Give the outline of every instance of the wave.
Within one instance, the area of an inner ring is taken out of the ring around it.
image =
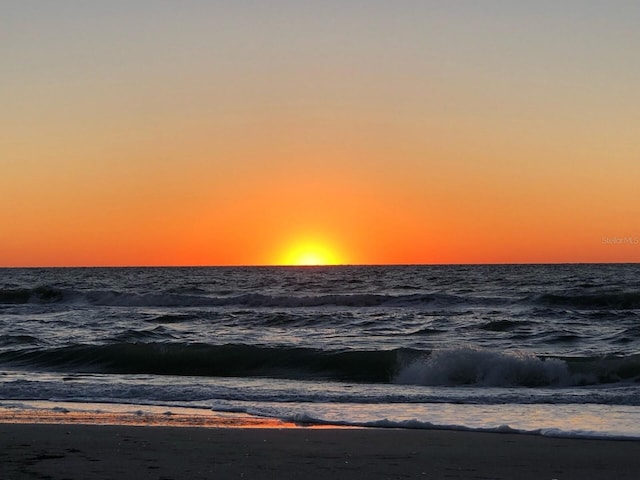
[[[0,304],[15,304],[38,303],[44,303],[59,302],[63,300],[64,296],[63,291],[49,286],[41,286],[31,289],[23,288],[0,289]]]
[[[127,329],[111,337],[110,340],[116,343],[132,343],[149,342],[153,341],[160,342],[176,338],[170,330],[162,326],[151,329],[140,330],[132,329]]]
[[[36,344],[40,344],[41,340],[35,336],[24,334],[7,334],[0,337],[0,346],[23,345]]]
[[[32,304],[55,303],[84,304],[105,306],[152,307],[203,307],[230,306],[267,307],[284,307],[288,308],[329,306],[362,307],[388,306],[397,307],[429,304],[447,306],[464,303],[470,300],[455,295],[439,294],[415,294],[401,295],[379,294],[337,294],[294,296],[283,295],[279,296],[256,293],[221,296],[193,295],[168,292],[162,293],[135,293],[106,290],[97,290],[85,291],[61,289],[47,285],[29,289],[0,289],[0,304]]]
[[[531,322],[527,321],[516,321],[504,319],[499,320],[494,320],[487,322],[477,327],[483,330],[501,332],[509,331],[517,328],[523,326],[531,325]]]
[[[496,386],[525,386],[530,387],[556,385],[570,385],[571,375],[567,363],[559,359],[541,359],[535,355],[522,352],[507,353],[470,348],[461,348],[436,351],[427,357],[416,359],[405,366],[395,379],[396,383],[405,384],[430,385],[473,385]]]
[[[559,294],[543,294],[535,297],[535,301],[544,305],[557,306],[572,307],[580,309],[614,309],[619,310],[640,309],[640,292],[610,292],[608,293],[580,294],[563,295]]]
[[[0,353],[0,362],[14,365],[50,369],[62,369],[75,372],[174,375],[225,377],[260,377],[325,379],[370,382],[386,382],[391,377],[396,355],[395,351],[368,352],[364,351],[321,351],[307,348],[267,347],[234,344],[222,345],[166,343],[115,343],[106,345],[77,345],[48,349],[9,351]]]
[[[543,293],[521,298],[486,297],[470,295],[457,295],[442,293],[408,293],[404,294],[378,293],[321,294],[315,295],[270,295],[262,293],[246,293],[230,290],[218,290],[209,293],[199,288],[175,288],[155,293],[138,293],[129,291],[64,289],[49,285],[41,285],[34,288],[0,288],[0,305],[15,304],[84,304],[102,306],[155,307],[191,307],[244,306],[256,308],[265,307],[282,307],[286,308],[331,306],[352,307],[418,307],[422,306],[450,308],[478,305],[489,306],[522,305],[548,309],[547,314],[553,314],[557,308],[571,308],[579,310],[640,310],[640,292],[613,292],[565,294]],[[481,328],[488,330],[504,331],[521,325],[511,321],[490,322]]]
[[[165,314],[152,317],[145,320],[146,322],[156,324],[169,324],[184,323],[196,320],[201,317],[195,314],[181,313],[171,313],[169,314]]]
[[[529,430],[512,427],[506,424],[493,427],[472,427],[461,424],[440,424],[416,419],[408,420],[396,420],[384,419],[364,422],[352,421],[329,421],[310,415],[301,414],[288,417],[284,416],[280,419],[304,426],[314,426],[312,425],[376,428],[432,430],[446,430],[485,433],[503,433],[533,435],[555,438],[566,438],[600,440],[624,440],[635,441],[639,440],[640,436],[632,434],[617,434],[604,431],[596,431],[574,430],[554,428],[544,428]]]
[[[141,339],[138,332],[125,332],[112,344],[94,345],[84,344],[53,348],[26,346],[0,352],[0,363],[14,367],[68,372],[134,374],[221,377],[258,377],[435,386],[473,385],[487,387],[531,387],[599,385],[620,382],[640,382],[640,354],[624,357],[546,358],[523,352],[502,352],[472,348],[437,350],[431,352],[408,349],[369,351],[360,350],[330,351],[297,347],[268,347],[255,345],[233,344],[219,345],[153,341],[156,335],[163,335],[165,331],[151,330]],[[138,340],[149,340],[146,344]]]
[[[436,350],[430,354],[407,362],[394,379],[395,383],[434,386],[470,385],[496,387],[520,386],[529,387],[558,386],[578,386],[626,382],[640,382],[640,354],[626,357],[544,358],[525,352],[503,352],[471,348]]]
[[[412,332],[405,333],[407,334],[405,335],[412,336],[427,336],[441,334],[446,332],[446,330],[426,327],[412,331]]]

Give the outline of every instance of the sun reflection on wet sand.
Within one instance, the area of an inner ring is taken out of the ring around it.
[[[290,422],[286,422],[278,419],[258,417],[240,413],[215,412],[205,409],[130,405],[94,404],[87,404],[39,402],[20,402],[19,406],[0,406],[0,423],[64,424],[122,425],[137,426],[205,427],[214,428],[301,428],[305,426]]]

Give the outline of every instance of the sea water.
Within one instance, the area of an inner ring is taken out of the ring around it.
[[[0,407],[27,408],[35,402],[81,406],[100,402],[116,410],[125,405],[245,413],[300,423],[411,428],[446,428],[486,431],[506,431],[582,437],[640,438],[640,264],[580,265],[363,266],[310,267],[111,268],[0,269]]]

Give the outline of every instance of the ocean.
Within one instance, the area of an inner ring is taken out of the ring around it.
[[[0,408],[22,411],[44,405],[64,412],[100,403],[105,410],[166,411],[185,408],[216,413],[240,413],[304,424],[491,431],[592,438],[640,439],[640,264],[569,264],[539,265],[123,268],[68,268],[0,269]]]

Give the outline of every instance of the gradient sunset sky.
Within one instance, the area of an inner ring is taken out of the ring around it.
[[[243,265],[295,263],[297,256],[315,252],[332,263],[640,262],[640,2],[634,0],[442,1],[317,1],[19,0],[0,5],[0,51],[2,87],[0,91],[0,266],[151,265]]]

